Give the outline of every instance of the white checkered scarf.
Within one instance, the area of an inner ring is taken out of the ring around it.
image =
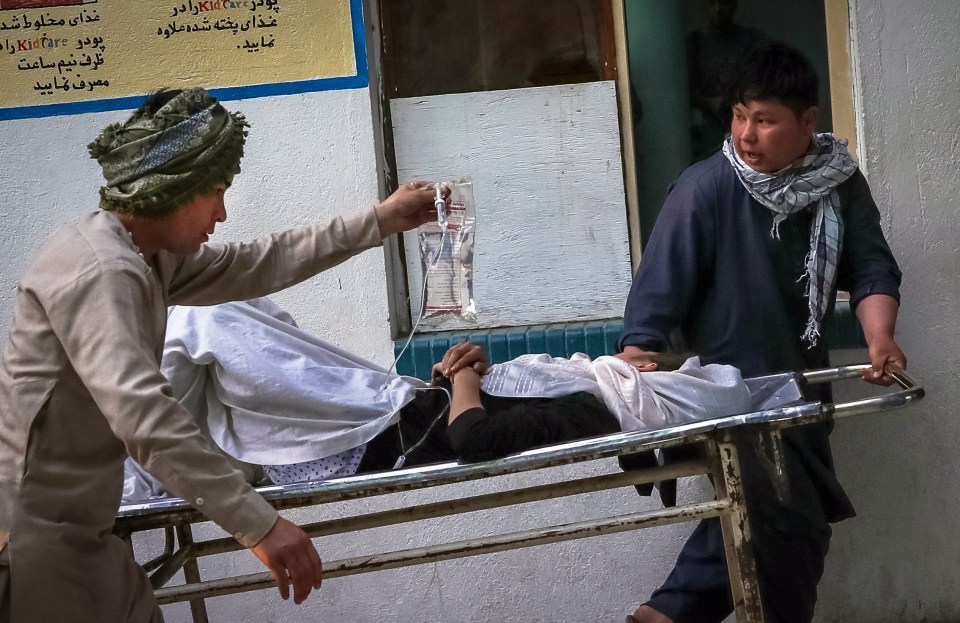
[[[802,339],[810,347],[815,346],[820,336],[820,328],[835,286],[843,233],[843,224],[839,212],[838,186],[853,175],[858,166],[848,153],[846,140],[838,139],[830,133],[814,135],[813,147],[804,157],[779,172],[771,174],[758,172],[749,167],[737,154],[729,136],[724,143],[722,150],[750,195],[761,204],[775,213],[770,236],[779,240],[779,224],[789,216],[810,206],[816,206],[816,212],[810,232],[810,250],[805,259],[806,270],[799,280],[807,279],[806,290],[810,314]]]

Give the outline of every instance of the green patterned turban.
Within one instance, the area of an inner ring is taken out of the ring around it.
[[[106,184],[100,190],[100,207],[106,210],[150,218],[160,218],[168,215],[218,182],[230,183],[239,171],[248,124],[242,114],[228,112],[216,99],[201,88],[191,88],[181,92],[152,114],[141,108],[124,123],[110,125],[88,146],[89,154],[101,165]]]

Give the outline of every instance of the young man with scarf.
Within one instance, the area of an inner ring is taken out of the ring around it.
[[[847,151],[845,142],[829,134],[816,134],[818,81],[812,65],[799,52],[774,42],[746,56],[730,86],[731,132],[721,151],[687,169],[672,186],[651,235],[626,305],[621,357],[628,359],[679,345],[698,354],[703,362],[737,366],[745,377],[828,366],[827,346],[821,341],[822,325],[832,317],[837,288],[847,291],[868,343],[872,368],[863,375],[866,381],[889,386],[892,380],[885,370],[906,367],[906,358],[894,339],[901,274],[882,233],[879,213],[864,177]],[[826,423],[793,429],[784,433],[788,482],[774,485],[754,447],[745,440],[738,447],[764,610],[767,622],[810,622],[831,533],[830,523],[853,516],[854,511],[834,473]],[[719,520],[701,521],[688,541],[664,584],[627,621],[648,623],[721,622],[733,609]],[[809,391],[808,399],[829,400],[829,388]]]
[[[88,149],[102,167],[106,184],[100,191],[100,209],[63,228],[41,252],[18,284],[13,322],[0,366],[0,621],[146,622],[163,620],[149,583],[126,544],[111,533],[122,490],[124,460],[129,453],[176,495],[188,500],[255,553],[275,576],[281,595],[287,599],[291,583],[297,604],[322,582],[321,560],[307,535],[282,517],[247,484],[242,474],[204,440],[191,414],[175,400],[160,370],[168,304],[206,305],[269,294],[297,283],[381,243],[385,237],[427,222],[435,214],[432,191],[423,183],[406,184],[384,202],[357,216],[279,233],[244,244],[203,244],[225,218],[224,195],[239,167],[248,124],[240,113],[229,112],[203,89],[156,93],[124,123],[108,126]]]

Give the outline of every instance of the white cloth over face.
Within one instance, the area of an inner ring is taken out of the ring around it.
[[[493,395],[553,397],[583,391],[591,393],[603,402],[618,419],[624,433],[678,425],[700,420],[751,412],[751,394],[737,367],[715,364],[701,365],[698,357],[690,357],[679,370],[667,372],[642,372],[617,357],[602,356],[592,360],[580,352],[568,359],[551,357],[547,355],[525,355],[506,363],[492,365],[483,380],[483,390]]]
[[[288,466],[315,463],[327,458],[362,456],[364,444],[397,419],[397,411],[413,398],[417,387],[426,386],[422,381],[387,374],[387,370],[325,342],[298,328],[293,318],[266,297],[205,307],[170,307],[161,368],[170,383],[175,397],[192,413],[204,434],[236,461],[251,483],[257,481],[255,465]],[[168,495],[161,484],[130,458],[126,459],[122,503],[127,504]],[[340,476],[339,469],[328,469],[327,477]]]
[[[169,314],[162,368],[178,398],[196,416],[202,429],[228,454],[246,463],[280,465],[304,462],[330,456],[364,444],[397,419],[397,411],[414,398],[416,388],[427,385],[419,380],[388,374],[387,370],[323,341],[297,327],[291,317],[266,298],[206,307],[171,307]]]

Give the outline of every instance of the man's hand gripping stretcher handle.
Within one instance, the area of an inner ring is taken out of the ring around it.
[[[905,371],[907,367],[907,358],[895,340],[895,327],[900,303],[891,296],[877,294],[864,297],[857,306],[856,313],[867,342],[872,367],[862,373],[862,378],[869,383],[889,387],[895,380],[887,371]]]

